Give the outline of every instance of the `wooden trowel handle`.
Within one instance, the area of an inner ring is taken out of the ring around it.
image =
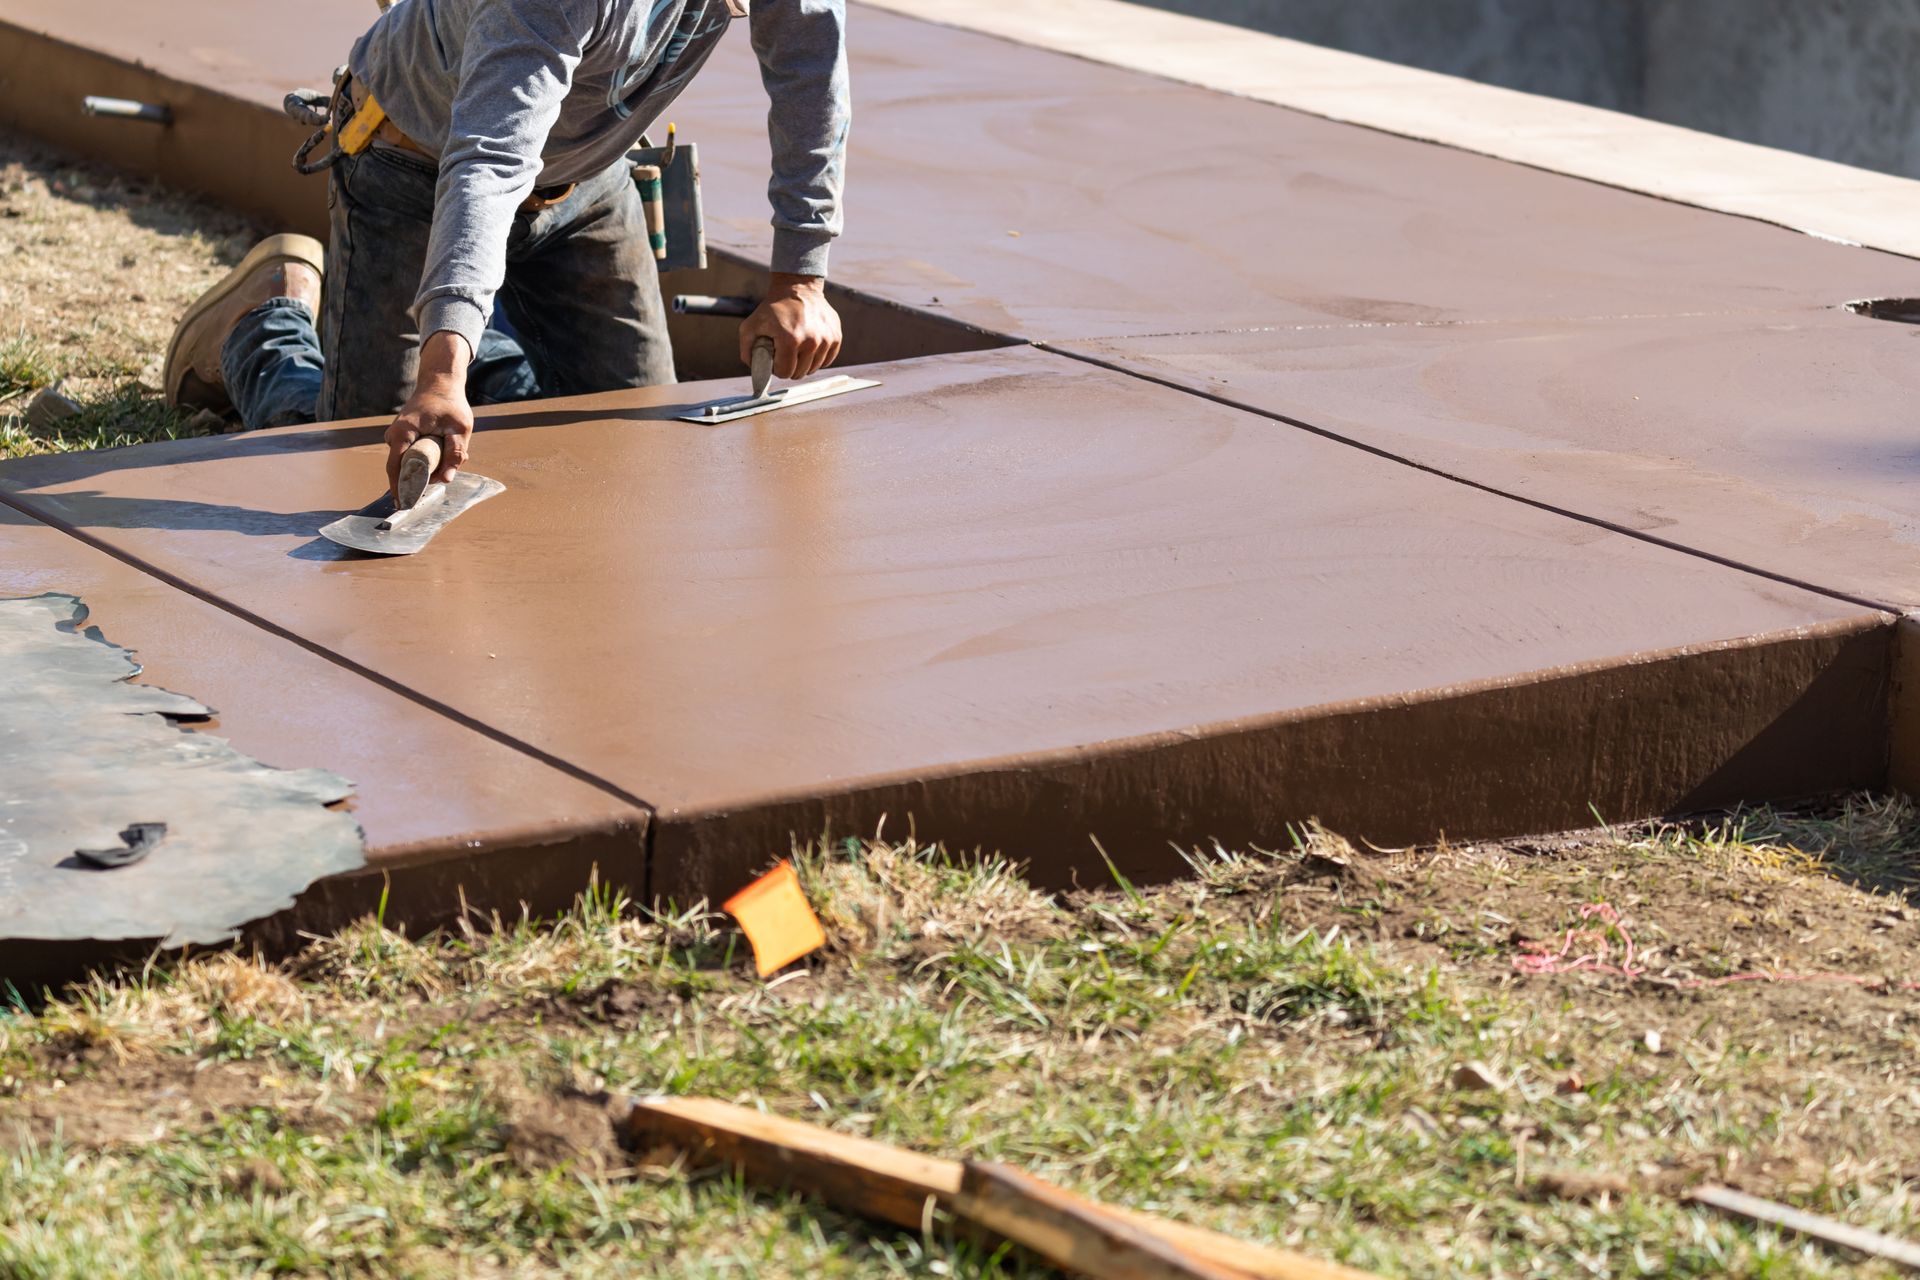
[[[403,453],[398,472],[395,506],[397,510],[408,510],[415,506],[441,463],[442,453],[440,441],[437,437],[424,436],[415,440]]]

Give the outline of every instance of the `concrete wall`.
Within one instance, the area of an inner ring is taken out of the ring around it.
[[[1920,0],[1143,0],[1158,7],[1521,90],[1575,100],[1732,137],[1912,177],[1920,177]]]
[[[1644,114],[1668,122],[1911,177],[1920,177],[1920,0],[1651,0],[1648,6]]]

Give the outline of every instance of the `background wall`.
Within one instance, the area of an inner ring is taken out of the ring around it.
[[[1913,177],[1920,177],[1920,0],[1143,0],[1158,7],[1516,89],[1566,98],[1745,140]]]

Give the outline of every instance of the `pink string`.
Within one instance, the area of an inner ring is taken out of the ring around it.
[[[1583,924],[1598,920],[1599,927],[1570,927],[1558,951],[1551,950],[1551,942],[1524,942],[1512,961],[1514,970],[1529,977],[1582,971],[1635,979],[1647,977],[1647,967],[1638,962],[1636,945],[1623,917],[1609,902],[1584,904],[1579,912]],[[1713,978],[1677,979],[1673,985],[1688,989],[1718,987],[1744,982],[1789,982],[1838,981],[1866,987],[1887,987],[1903,990],[1920,990],[1920,980],[1895,981],[1849,972],[1754,971]]]

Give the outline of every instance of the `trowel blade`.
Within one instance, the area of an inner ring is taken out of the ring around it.
[[[381,527],[395,515],[390,498],[384,498],[363,511],[332,522],[318,530],[322,536],[342,546],[379,555],[411,555],[425,547],[441,529],[466,510],[504,491],[504,483],[462,470],[443,486],[429,486],[429,495],[423,495],[417,516],[386,530]],[[429,497],[434,489],[445,489],[444,497]]]
[[[760,396],[737,397],[708,402],[689,412],[675,415],[678,420],[709,425],[721,424],[788,406],[794,406],[854,391],[881,385],[879,381],[836,375],[813,381],[793,384]]]

